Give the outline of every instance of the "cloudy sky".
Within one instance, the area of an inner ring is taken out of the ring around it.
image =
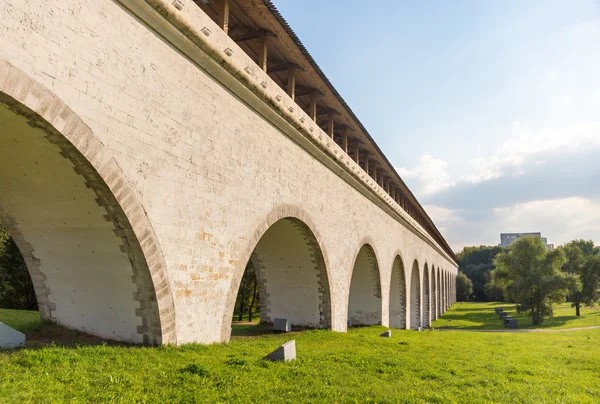
[[[338,90],[364,124],[419,199],[453,248],[457,251],[465,245],[499,244],[501,232],[541,231],[551,243],[560,244],[575,238],[593,239],[600,245],[600,0],[408,1],[366,1],[275,0],[277,6]]]

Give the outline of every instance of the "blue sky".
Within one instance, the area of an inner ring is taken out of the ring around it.
[[[600,245],[600,0],[488,1],[359,1],[275,0],[277,6],[326,74],[412,189],[449,242],[457,250],[466,245],[499,244],[499,232],[540,231],[552,242],[561,244],[575,238],[593,239]]]

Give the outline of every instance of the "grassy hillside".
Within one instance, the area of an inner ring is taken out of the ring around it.
[[[520,402],[600,402],[600,330],[560,333],[524,334],[394,331],[389,339],[377,337],[384,327],[355,328],[346,333],[314,330],[298,333],[235,338],[228,344],[149,348],[119,346],[49,347],[0,353],[0,402],[98,401],[153,402],[318,402],[333,403],[376,402],[380,403],[411,402]],[[299,360],[289,363],[269,363],[260,358],[291,338],[296,340]]]

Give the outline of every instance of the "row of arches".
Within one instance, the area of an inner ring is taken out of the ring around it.
[[[454,302],[453,277],[452,272],[414,259],[409,265],[398,253],[394,258],[392,268],[387,271],[382,269],[373,245],[369,241],[361,245],[354,259],[346,297],[334,296],[329,287],[328,263],[317,234],[310,225],[295,217],[283,217],[268,227],[258,242],[250,257],[256,272],[260,301],[260,321],[270,323],[276,318],[287,318],[293,326],[327,328],[332,325],[332,300],[347,302],[346,323],[348,327],[355,326],[383,325],[399,329],[416,329],[427,328]]]
[[[76,114],[55,95],[19,70],[0,59],[0,179],[0,220],[8,229],[19,248],[30,273],[42,318],[106,338],[147,344],[178,343],[178,333],[191,334],[185,325],[176,325],[177,316],[168,267],[153,227],[135,190],[111,153]],[[355,254],[346,286],[331,285],[331,267],[319,235],[308,216],[277,208],[268,224],[257,231],[232,278],[227,280],[230,290],[224,303],[218,302],[209,323],[218,324],[221,315],[220,340],[229,338],[236,293],[247,262],[252,261],[256,274],[261,303],[260,318],[265,323],[284,316],[295,326],[342,329],[338,324],[363,325],[383,324],[396,328],[418,328],[427,326],[453,303],[454,289],[452,272],[416,259],[409,263],[399,254],[394,257],[392,268],[382,268],[373,242],[364,242]],[[189,294],[203,292],[188,290]]]

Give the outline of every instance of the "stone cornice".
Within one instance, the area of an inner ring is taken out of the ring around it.
[[[130,12],[196,65],[215,79],[255,111],[353,187],[432,247],[454,267],[458,266],[451,256],[399,205],[310,118],[249,56],[198,7],[189,0],[181,10],[166,0],[117,0]]]

